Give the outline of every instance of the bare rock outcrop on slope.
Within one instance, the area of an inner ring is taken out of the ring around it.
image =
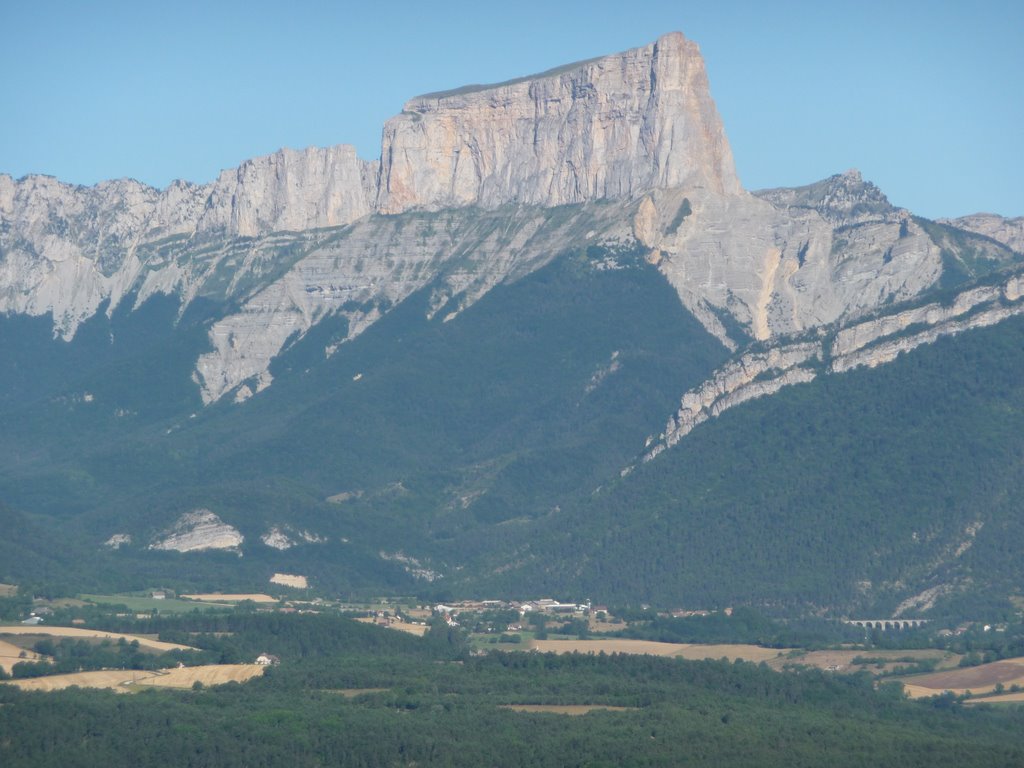
[[[1024,254],[1024,217],[1009,218],[990,213],[978,213],[954,219],[939,219],[940,223],[946,224],[985,236],[1005,245],[1019,253]]]
[[[207,509],[197,509],[180,516],[171,528],[163,532],[148,549],[186,552],[212,550],[239,550],[244,541],[244,537],[237,529],[223,521],[218,515]]]

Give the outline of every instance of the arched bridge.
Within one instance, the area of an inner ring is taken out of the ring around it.
[[[844,618],[843,623],[860,626],[866,629],[875,629],[884,631],[891,630],[898,630],[916,628],[927,624],[931,620],[923,619],[901,619],[892,618],[888,619],[861,619],[853,620]]]

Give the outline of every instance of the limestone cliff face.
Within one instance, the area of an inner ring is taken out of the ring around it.
[[[739,345],[751,339],[763,341],[853,319],[884,304],[909,300],[936,285],[943,271],[942,250],[907,212],[893,207],[876,188],[854,172],[837,176],[801,190],[773,190],[771,195],[742,193],[725,195],[687,187],[655,192],[641,206],[633,225],[637,239],[651,249],[651,257],[691,311],[725,344]],[[745,338],[728,338],[719,319],[729,317],[743,328]]]
[[[509,202],[553,206],[601,198],[631,198],[651,189],[691,185],[726,194],[740,191],[731,153],[709,92],[704,64],[696,45],[675,32],[648,46],[494,86],[474,87],[422,96],[407,102],[402,113],[388,121],[384,129],[378,209],[384,213],[474,205],[489,209]]]
[[[55,334],[70,340],[80,323],[92,315],[109,298],[111,312],[123,297],[153,278],[153,271],[165,273],[155,280],[176,290],[191,282],[181,273],[194,272],[192,265],[169,261],[153,251],[166,239],[189,240],[197,245],[218,238],[253,237],[281,230],[302,231],[345,224],[367,215],[371,196],[366,186],[367,164],[357,159],[353,148],[345,145],[324,149],[282,150],[270,156],[250,160],[237,169],[224,172],[214,184],[198,185],[177,181],[160,191],[130,179],[102,182],[92,187],[69,185],[47,176],[29,176],[19,180],[0,174],[0,312],[36,315],[53,314]]]
[[[201,232],[221,232],[250,237],[274,231],[300,231],[315,228],[339,226],[363,217],[370,212],[370,198],[363,182],[365,163],[357,158],[354,147],[340,145],[328,148],[309,148],[303,151],[283,149],[271,155],[247,161],[238,168],[223,172],[212,187],[197,228]]]

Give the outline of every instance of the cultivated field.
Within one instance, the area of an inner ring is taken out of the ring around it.
[[[270,579],[271,583],[295,588],[304,589],[308,588],[308,581],[307,577],[303,575],[279,573],[275,573]]]
[[[164,670],[158,675],[139,681],[140,685],[159,687],[184,688],[191,688],[197,681],[206,686],[217,685],[232,682],[245,682],[254,677],[262,675],[265,667],[254,664],[222,664],[180,668]]]
[[[0,639],[0,668],[9,674],[12,672],[13,665],[20,662],[27,662],[36,661],[45,658],[39,654],[4,641]]]
[[[4,635],[36,635],[90,639],[108,639],[117,641],[123,638],[128,642],[138,641],[140,646],[160,651],[181,650],[196,650],[189,646],[159,641],[145,636],[124,634],[88,629],[39,625],[33,626],[17,625],[13,626],[0,626],[0,638]]]
[[[110,689],[120,692],[127,692],[132,683],[158,674],[150,671],[114,670],[101,670],[8,681],[3,682],[27,691],[54,691],[76,686],[81,687]]]
[[[387,625],[387,628],[401,631],[420,636],[425,635],[429,627],[425,625],[421,625],[402,622],[393,622]],[[376,623],[376,619],[371,617],[360,617],[355,620],[361,623],[373,624]]]
[[[254,664],[239,665],[214,665],[153,671],[123,670],[101,670],[8,681],[4,683],[16,686],[23,690],[40,691],[54,691],[76,686],[80,687],[108,689],[120,692],[129,692],[145,686],[189,689],[198,681],[207,686],[236,682],[244,682],[262,674],[264,668]]]
[[[500,708],[519,712],[542,713],[550,713],[574,716],[584,715],[592,711],[629,711],[637,708],[605,705],[538,705],[522,704],[520,705],[500,705]]]
[[[948,690],[960,696],[970,690],[974,694],[990,693],[1000,683],[1007,687],[1015,684],[1024,686],[1024,656],[971,667],[963,668],[923,675],[905,677],[901,680],[908,695],[912,698],[936,695]]]
[[[1015,704],[1024,703],[1024,692],[1017,692],[1013,693],[1003,694],[977,699],[968,699],[963,703],[970,704],[979,704],[983,703],[1000,704]]]
[[[18,587],[14,585],[4,583],[0,583],[0,597],[12,597],[16,595]]]
[[[641,640],[616,638],[612,639],[578,640],[533,640],[524,644],[526,648],[543,652],[566,653],[576,652],[598,654],[602,652],[608,654],[617,653],[664,656],[695,660],[727,658],[732,661],[739,659],[755,662],[768,661],[781,657],[788,653],[788,649],[771,649],[745,644],[720,644],[716,645],[680,644]]]
[[[922,650],[833,650],[792,653],[767,661],[768,665],[779,671],[789,665],[807,666],[840,672],[854,672],[863,670],[876,674],[889,671],[896,667],[906,666],[914,662],[899,660],[912,658],[916,661],[936,660],[940,669],[955,668],[960,659],[960,655],[934,649]],[[873,661],[868,664],[854,664],[854,659],[859,658],[881,659],[881,665]]]
[[[184,599],[206,602],[221,603],[235,603],[248,600],[257,603],[274,603],[278,602],[277,598],[265,594],[259,593],[231,594],[227,593],[207,593],[203,594],[190,594],[180,595]]]
[[[124,605],[129,611],[140,613],[149,613],[155,611],[159,613],[180,613],[191,612],[198,608],[223,609],[225,605],[218,603],[198,603],[193,601],[170,598],[159,599],[148,597],[125,595],[105,595],[83,594],[79,596],[85,601],[99,605],[116,606]]]

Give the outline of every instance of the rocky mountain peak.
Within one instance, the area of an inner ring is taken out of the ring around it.
[[[817,211],[821,216],[834,225],[844,225],[872,220],[879,220],[898,216],[900,210],[893,206],[879,188],[870,181],[865,181],[860,171],[855,168],[808,185],[800,187],[760,190],[753,193],[779,207],[811,209]]]
[[[650,190],[682,186],[704,187],[715,193],[740,192],[728,142],[709,91],[705,67],[697,45],[674,32],[646,46],[489,86],[474,85],[413,98],[384,128],[377,208],[384,213],[475,205],[491,209],[510,202],[552,206],[605,198],[634,198]]]

